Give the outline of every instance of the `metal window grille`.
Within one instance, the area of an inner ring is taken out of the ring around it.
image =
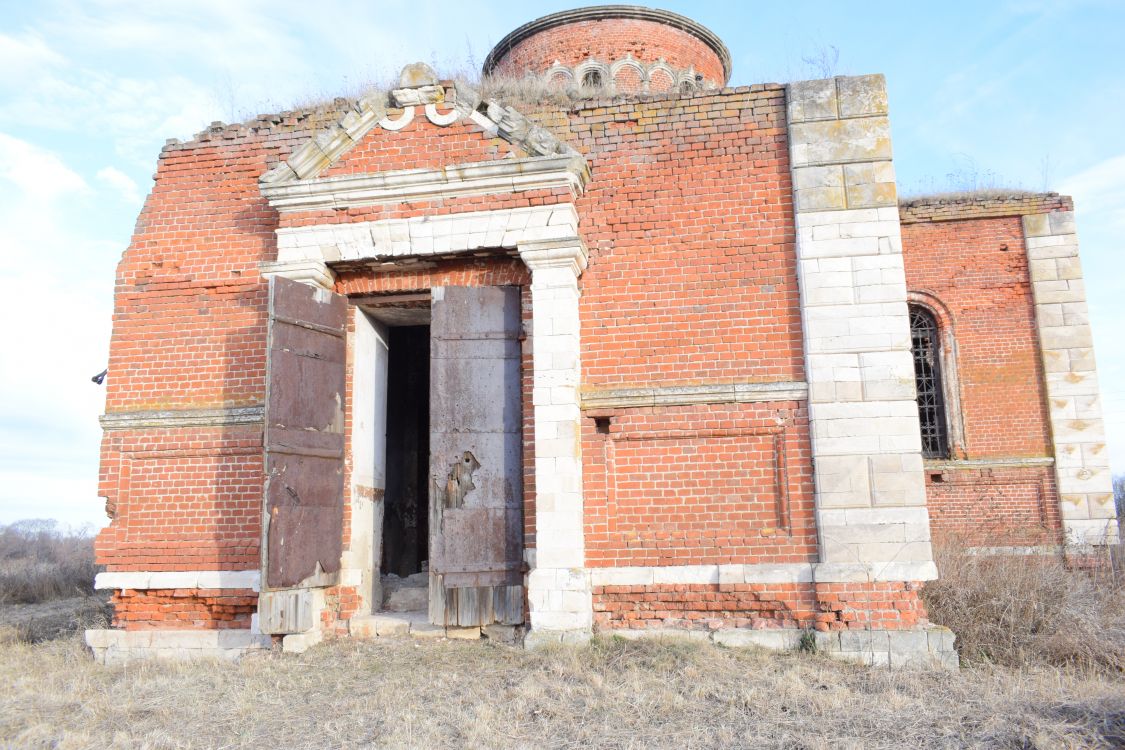
[[[922,307],[910,306],[910,325],[923,454],[927,458],[948,458],[948,446],[946,412],[942,382],[939,333],[936,320],[932,313]]]

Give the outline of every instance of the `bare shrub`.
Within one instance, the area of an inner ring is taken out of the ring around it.
[[[966,549],[949,544],[934,550],[941,578],[927,585],[923,593],[931,620],[955,631],[959,654],[966,662],[987,662],[1016,667],[1032,665],[1069,666],[1114,672],[1125,670],[1125,583],[1109,570],[1090,572],[1068,567],[1061,558],[1053,556],[1007,556],[970,554]]]
[[[97,568],[94,562],[93,538],[87,529],[75,531],[60,528],[55,521],[37,519],[20,521],[0,527],[0,603],[32,603],[93,594],[93,583]]]

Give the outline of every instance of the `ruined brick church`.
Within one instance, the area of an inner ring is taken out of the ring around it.
[[[483,72],[560,95],[504,99],[409,64],[393,91],[210,129],[162,149],[153,187],[118,268],[99,488],[112,523],[98,536],[99,588],[113,589],[114,626],[87,632],[87,642],[103,662],[143,656],[231,656],[277,644],[296,652],[327,638],[406,634],[545,643],[581,641],[600,631],[632,636],[679,631],[725,644],[789,648],[811,631],[826,652],[875,664],[955,664],[952,633],[929,623],[919,593],[937,574],[931,542],[949,540],[991,553],[1091,555],[1117,535],[1071,199],[1053,193],[899,201],[883,77],[875,75],[730,88],[731,54],[714,32],[673,12],[615,5],[557,12],[516,28],[489,53]]]

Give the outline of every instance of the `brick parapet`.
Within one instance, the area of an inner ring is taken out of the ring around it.
[[[926,196],[899,199],[899,216],[902,224],[910,224],[1019,216],[1049,213],[1057,211],[1073,211],[1073,198],[1056,193],[1016,193],[1009,194]]]

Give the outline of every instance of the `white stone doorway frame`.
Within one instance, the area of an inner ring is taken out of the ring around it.
[[[369,260],[376,264],[409,257],[451,256],[476,250],[515,251],[531,271],[533,380],[532,401],[535,450],[536,548],[524,552],[530,568],[527,584],[532,642],[588,638],[593,621],[589,576],[585,568],[581,457],[577,436],[580,431],[580,335],[578,278],[587,265],[587,251],[578,234],[578,213],[572,202],[550,206],[464,213],[438,217],[278,229],[279,261],[263,264],[263,275],[280,275],[331,289],[335,279],[330,263]],[[379,426],[385,418],[385,398],[380,406],[378,381],[385,378],[386,331],[381,324],[355,307],[352,436],[352,524],[340,578],[341,585],[356,585],[368,600],[362,603],[367,612],[373,605],[379,567],[376,552],[374,505],[370,490],[383,468],[375,456],[386,455]],[[518,170],[514,162],[504,166]]]

